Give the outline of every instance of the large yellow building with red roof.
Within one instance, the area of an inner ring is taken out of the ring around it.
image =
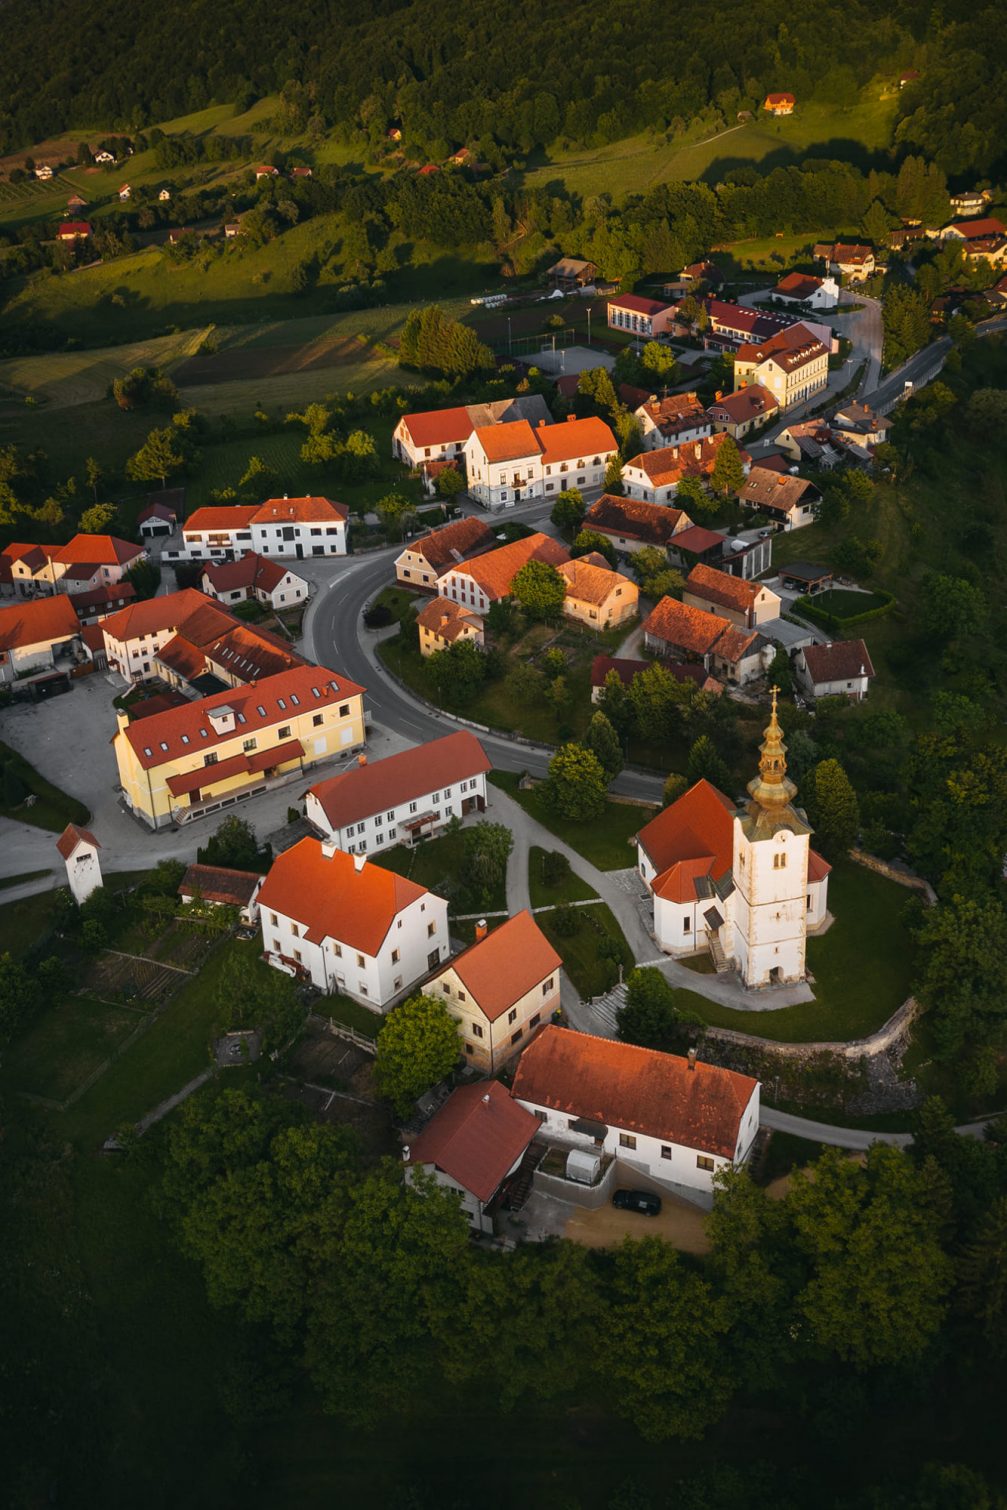
[[[524,419],[475,429],[465,443],[464,451],[469,493],[488,508],[500,509],[537,498],[550,498],[570,488],[588,490],[603,487],[608,464],[617,453],[617,442],[609,426],[597,417],[581,419],[569,418],[566,423],[533,425]]]

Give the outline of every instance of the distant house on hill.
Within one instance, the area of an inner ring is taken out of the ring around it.
[[[171,200],[171,191],[166,187],[159,190],[158,198],[160,202],[166,202]]]
[[[792,114],[796,104],[796,100],[793,94],[785,92],[767,94],[762,108],[775,116],[788,116]]]
[[[92,225],[86,221],[63,221],[57,231],[57,239],[62,242],[72,242],[89,239],[92,234]]]
[[[599,269],[593,262],[581,259],[564,257],[547,270],[546,280],[555,287],[569,290],[584,287],[595,282],[599,275]]]
[[[51,165],[47,164],[40,164],[35,168],[34,173],[36,180],[43,181],[48,181],[52,179],[54,175],[54,171]]]
[[[131,199],[132,195],[132,190],[130,185],[127,183],[121,186],[118,192],[118,197],[121,202],[125,202]]]

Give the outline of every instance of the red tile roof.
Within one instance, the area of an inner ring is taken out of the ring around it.
[[[609,426],[596,416],[583,419],[569,419],[563,423],[552,425],[540,425],[536,433],[539,441],[543,463],[548,464],[582,458],[589,461],[596,455],[602,456],[617,450],[618,444]]]
[[[237,774],[251,774],[274,769],[278,766],[303,758],[304,750],[300,740],[292,740],[250,754],[238,753],[221,761],[169,776],[166,785],[173,796],[179,796],[213,786]]]
[[[83,238],[91,237],[92,227],[89,222],[76,220],[65,220],[58,226],[57,235],[58,239]]]
[[[692,522],[681,509],[641,501],[610,494],[603,494],[588,508],[584,522],[584,528],[644,542],[651,545],[666,546],[673,540],[675,533]]]
[[[431,893],[424,887],[364,859],[334,848],[327,855],[320,840],[307,836],[274,860],[258,897],[260,909],[274,910],[304,925],[308,941],[320,945],[328,936],[374,958],[399,912]]]
[[[468,439],[474,428],[469,411],[464,405],[446,409],[407,414],[402,417],[401,423],[408,433],[415,448],[423,448],[460,443]]]
[[[213,748],[219,744],[290,720],[296,716],[364,693],[363,688],[322,667],[303,665],[243,687],[231,688],[129,727],[123,732],[143,769],[149,769]],[[234,730],[217,734],[208,715],[222,707],[233,708],[236,718]]]
[[[685,551],[691,554],[702,554],[714,548],[723,548],[727,538],[722,534],[701,526],[692,525],[674,538],[672,547],[677,551]]]
[[[608,302],[608,308],[626,309],[632,312],[648,316],[652,316],[672,307],[668,301],[654,299],[633,294],[612,295]]]
[[[812,275],[800,273],[795,271],[784,276],[771,292],[775,295],[780,295],[802,300],[807,300],[823,285],[823,279]]]
[[[417,617],[418,625],[451,644],[462,636],[466,626],[470,626],[478,630],[483,630],[483,619],[474,611],[443,597],[437,597],[427,604]]]
[[[728,626],[728,621],[704,610],[686,605],[675,599],[664,597],[658,603],[644,622],[644,632],[687,653],[707,655]]]
[[[345,522],[349,517],[349,510],[342,504],[321,496],[303,496],[303,497],[267,499],[252,512],[251,523],[263,523],[281,521],[304,523],[333,523],[339,521]]]
[[[108,534],[86,534],[78,533],[66,544],[51,551],[52,558],[65,564],[92,563],[99,565],[126,565],[145,553],[145,547],[129,542]]]
[[[27,648],[31,646],[68,640],[80,633],[77,616],[67,596],[56,596],[28,600],[0,608],[0,650],[9,651]]]
[[[752,467],[740,495],[742,503],[789,513],[795,509],[811,506],[820,496],[818,489],[809,481],[782,471],[778,472],[760,464]]]
[[[86,843],[98,849],[102,847],[92,832],[85,828],[72,823],[67,825],[57,842],[57,850],[64,860],[68,860],[81,842]]]
[[[184,900],[189,900],[198,891],[204,900],[213,903],[243,907],[250,903],[260,878],[258,873],[235,869],[194,863],[188,867],[178,887],[178,895]]]
[[[742,1118],[759,1084],[753,1078],[697,1060],[692,1070],[687,1059],[549,1025],[536,1037],[520,1058],[511,1093],[517,1100],[729,1159],[736,1154]]]
[[[207,659],[244,681],[255,681],[306,664],[305,658],[292,649],[288,643],[268,630],[235,621],[225,632],[207,641],[199,641]]]
[[[807,880],[809,884],[814,884],[824,879],[831,873],[832,866],[820,855],[815,851],[809,848],[808,871]]]
[[[794,95],[788,92],[767,93],[764,105],[764,108],[773,108],[774,106],[787,105],[793,106],[796,102]]]
[[[725,431],[703,438],[640,453],[625,464],[625,469],[643,472],[652,486],[658,487],[676,484],[686,475],[709,478],[712,474],[720,450],[726,442],[734,443]],[[746,451],[738,449],[743,465],[752,460]]]
[[[196,638],[191,632],[193,616],[202,611],[205,623],[216,626],[209,633],[221,633],[235,621],[215,601],[196,589],[188,588],[133,604],[103,621],[103,628],[110,638],[121,643],[168,630],[177,630],[185,626],[190,638]]]
[[[708,781],[700,780],[640,831],[638,841],[657,872],[653,885],[654,892],[669,901],[688,902],[696,899],[695,880],[701,875],[718,881],[731,871],[733,860],[733,819],[735,804]]]
[[[177,518],[177,513],[175,509],[164,503],[156,501],[147,505],[137,516],[137,523],[141,524],[152,518],[156,518],[168,522],[175,522]]]
[[[804,324],[798,324],[778,332],[759,344],[742,344],[737,351],[736,361],[759,364],[771,358],[786,371],[793,371],[828,354],[826,346]]]
[[[804,655],[810,677],[814,684],[843,680],[853,680],[865,675],[871,679],[876,674],[865,642],[861,639],[838,641],[823,645],[816,644],[804,647]]]
[[[566,583],[566,596],[571,600],[600,606],[604,604],[615,590],[621,586],[625,600],[635,603],[638,597],[637,585],[622,574],[609,568],[607,564],[598,566],[583,557],[564,563],[558,568]]]
[[[248,551],[234,561],[208,564],[204,567],[203,576],[217,592],[229,592],[240,589],[259,589],[267,593],[274,591],[287,574],[287,567],[254,552]]]
[[[333,831],[395,806],[430,794],[489,771],[491,765],[478,739],[469,731],[459,731],[433,741],[363,765],[359,765],[315,785],[310,790],[320,804]]]
[[[743,579],[698,563],[689,574],[685,589],[695,596],[700,596],[706,601],[747,614],[751,612],[764,584]]]
[[[422,556],[439,575],[470,555],[492,544],[494,539],[492,532],[486,524],[473,516],[453,522],[410,543],[409,550]]]
[[[497,463],[538,456],[540,449],[535,433],[527,420],[517,420],[504,423],[481,427],[473,432],[489,463]]]
[[[757,629],[741,628],[732,624],[728,624],[714,647],[715,653],[718,657],[729,663],[734,664],[740,661],[766,642]]]
[[[522,910],[450,961],[449,966],[443,966],[440,975],[449,968],[454,970],[474,1002],[489,1021],[494,1022],[524,996],[562,968],[562,960],[528,910]]]
[[[209,506],[196,509],[183,523],[183,535],[211,530],[240,530],[250,528],[252,519],[257,511],[257,505],[227,505],[225,506]]]
[[[974,240],[999,237],[1007,234],[1007,229],[1001,221],[994,217],[985,217],[954,223],[950,228],[953,232],[967,240]]]
[[[514,541],[467,562],[455,570],[473,579],[491,600],[505,597],[509,594],[513,578],[530,560],[541,561],[557,567],[569,559],[569,552],[557,541],[540,532],[519,540]]]
[[[456,1088],[410,1147],[409,1162],[415,1165],[433,1165],[484,1204],[488,1202],[535,1137],[539,1126],[538,1119],[515,1102],[499,1082],[490,1080]]]

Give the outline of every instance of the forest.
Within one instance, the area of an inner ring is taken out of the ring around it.
[[[644,0],[614,12],[571,8],[554,0],[513,13],[481,0],[454,14],[433,0],[374,0],[353,10],[323,1],[282,9],[258,0],[192,4],[179,0],[117,13],[113,22],[84,0],[13,0],[5,6],[8,39],[0,66],[0,142],[9,151],[75,126],[104,122],[131,130],[229,99],[245,107],[268,92],[282,91],[288,126],[377,145],[395,120],[402,123],[404,147],[437,160],[458,145],[521,157],[557,142],[600,145],[648,128],[673,131],[699,117],[732,121],[740,110],[758,109],[767,90],[789,89],[801,99],[844,104],[881,71],[893,77],[913,63],[923,76],[899,101],[898,145],[932,156],[946,172],[992,174],[1003,159],[1007,110],[988,40],[999,35],[1002,17],[994,4],[977,10],[960,0],[937,8],[922,0],[900,0],[888,7],[833,3],[782,18],[770,0],[728,0],[713,19],[705,10]]]

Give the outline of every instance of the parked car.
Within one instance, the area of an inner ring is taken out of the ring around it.
[[[659,1215],[662,1208],[662,1200],[659,1196],[650,1192],[638,1190],[619,1189],[614,1193],[612,1203],[618,1209],[629,1210],[653,1217]]]

